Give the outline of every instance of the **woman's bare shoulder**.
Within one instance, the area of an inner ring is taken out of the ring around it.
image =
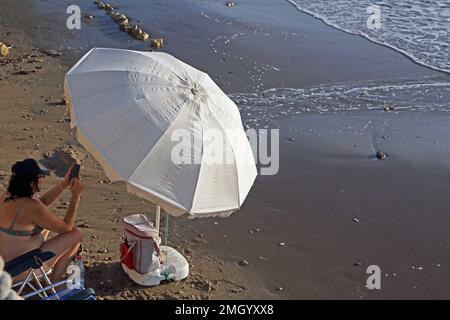
[[[45,206],[39,199],[35,198],[29,198],[31,199],[26,199],[26,203],[25,205],[27,209],[28,212],[39,212],[46,208]]]

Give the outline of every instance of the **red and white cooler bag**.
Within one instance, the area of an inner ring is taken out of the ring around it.
[[[125,217],[123,220],[123,224],[125,241],[121,245],[121,262],[129,268],[141,274],[146,274],[154,271],[161,266],[160,258],[161,254],[159,246],[160,241],[159,232],[147,218],[142,214],[136,214]]]

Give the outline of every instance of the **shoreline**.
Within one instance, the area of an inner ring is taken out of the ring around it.
[[[435,71],[440,72],[446,75],[450,75],[450,71],[439,68],[420,61],[419,59],[405,51],[387,43],[379,41],[372,37],[366,34],[357,34],[346,29],[341,28],[328,21],[325,17],[304,8],[302,8],[296,3],[292,0],[285,0],[288,2],[298,10],[309,15],[336,29],[347,33],[353,35],[361,37],[374,43],[391,49],[403,55],[410,60],[420,66],[428,68]]]
[[[0,149],[3,155],[0,169],[7,173],[9,164],[21,157],[32,156],[54,166],[57,174],[71,157],[82,159],[85,190],[90,189],[81,206],[78,224],[88,226],[82,230],[86,242],[87,282],[105,299],[306,299],[449,298],[450,292],[438,279],[448,279],[448,248],[450,240],[442,229],[449,225],[443,213],[450,205],[444,196],[449,187],[444,183],[448,174],[449,144],[448,115],[424,114],[409,111],[393,113],[376,110],[330,114],[305,113],[267,120],[270,128],[281,128],[280,175],[258,178],[242,209],[227,219],[194,221],[171,219],[170,242],[186,255],[193,269],[186,281],[145,289],[132,284],[117,264],[121,216],[132,213],[152,213],[154,206],[128,194],[120,184],[109,185],[99,166],[74,142],[62,105],[57,104],[61,97],[64,74],[85,49],[69,56],[65,48],[61,57],[43,56],[30,44],[41,41],[28,31],[34,28],[33,11],[14,9],[15,1],[2,0],[11,4],[10,14],[22,14],[21,20],[30,24],[13,30],[14,22],[7,23],[11,34],[5,37],[4,18],[0,27],[1,41],[17,43],[10,56],[24,55],[23,61],[2,68],[0,91],[5,99],[0,104],[2,123],[0,134],[6,138]],[[280,21],[258,23],[238,20],[248,11],[202,11],[213,19],[201,22],[194,20],[203,17],[196,6],[186,5],[174,13],[172,3],[150,5],[158,14],[152,23],[142,25],[168,39],[164,52],[171,53],[205,71],[227,92],[243,92],[251,94],[274,88],[301,88],[378,80],[393,83],[431,78],[447,81],[450,77],[417,65],[400,54],[326,25],[303,13],[294,24],[294,14],[286,12],[287,30],[282,29]],[[78,34],[72,31],[56,38],[67,46],[67,38],[84,48],[91,40],[132,49],[149,49],[148,44],[135,41],[119,31],[113,21],[92,8],[92,2],[74,1],[88,7],[87,11],[97,14],[93,26],[82,22],[87,32]],[[364,288],[366,275],[363,266],[380,263],[389,276],[382,278],[387,290],[372,293]],[[421,225],[427,225],[425,237],[433,249],[429,249],[419,236],[409,235],[403,224],[411,211],[415,218],[407,220],[409,228],[418,233]],[[375,162],[368,157],[373,153],[372,141],[390,153],[386,162]],[[48,14],[48,25],[33,32],[42,33],[64,19]],[[19,68],[37,65],[43,67],[27,75],[12,74]],[[268,42],[278,50],[276,60],[271,52],[263,52],[259,46]],[[368,121],[372,121],[363,133],[356,134],[347,127],[363,129]],[[411,266],[425,266],[425,272],[411,272]],[[240,259],[247,259],[251,264],[243,268],[237,264]],[[378,239],[381,233],[398,246]],[[430,221],[421,216],[420,208],[427,210]],[[263,11],[271,2],[263,0],[259,10]],[[265,36],[267,24],[273,28],[269,37]],[[400,244],[417,253],[402,252]],[[64,213],[64,197],[57,213]],[[255,114],[243,115],[244,122],[250,120]],[[123,13],[133,9],[123,3]],[[408,194],[418,195],[410,204]],[[223,37],[213,42],[212,33]],[[39,57],[25,58],[30,51]],[[357,216],[362,223],[356,224],[351,220]],[[294,36],[273,38],[291,32]],[[285,13],[287,4],[276,9]],[[231,37],[238,32],[245,33],[242,37]],[[63,0],[54,10],[65,5]],[[83,34],[90,39],[84,44]],[[27,62],[42,58],[43,62]],[[352,266],[361,261],[363,267]],[[106,248],[107,253],[96,252]]]

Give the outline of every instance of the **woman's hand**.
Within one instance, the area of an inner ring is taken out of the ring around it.
[[[83,185],[80,179],[78,178],[73,178],[70,184],[70,189],[72,193],[73,196],[80,196],[83,190]]]
[[[73,169],[73,163],[69,168],[64,177],[62,184],[64,188],[68,188],[71,184],[70,178],[72,167]]]

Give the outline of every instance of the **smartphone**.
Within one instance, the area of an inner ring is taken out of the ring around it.
[[[70,175],[70,180],[74,179],[75,178],[79,178],[80,165],[76,163],[76,164],[73,165]]]

